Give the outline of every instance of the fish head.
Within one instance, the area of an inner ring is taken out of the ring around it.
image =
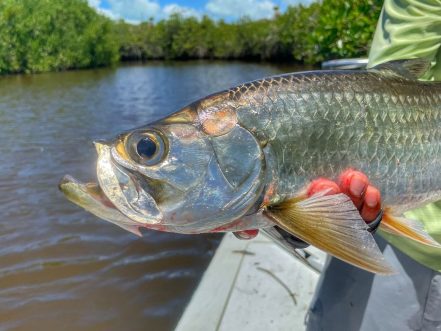
[[[96,141],[95,146],[98,154],[97,167],[98,185],[82,184],[70,177],[65,177],[60,185],[61,189],[69,199],[98,216],[136,233],[139,227],[179,233],[194,233],[211,232],[244,216],[258,204],[265,186],[265,157],[260,144],[250,132],[238,124],[234,106],[225,102],[225,98],[218,99],[216,103],[211,100],[198,102],[160,121],[121,134],[111,141]],[[107,208],[105,214],[102,208]]]

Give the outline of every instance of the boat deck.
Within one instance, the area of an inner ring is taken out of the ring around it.
[[[176,331],[217,330],[305,330],[304,323],[309,304],[313,296],[320,272],[324,264],[326,254],[312,247],[307,247],[306,252],[316,269],[308,267],[263,234],[252,240],[239,240],[231,234],[226,234],[177,326]]]

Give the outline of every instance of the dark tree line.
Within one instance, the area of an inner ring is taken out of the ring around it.
[[[157,23],[146,22],[136,26],[121,22],[116,23],[119,36],[121,60],[176,59],[239,59],[300,61],[310,63],[314,63],[333,58],[366,56],[382,6],[382,0],[324,0],[307,6],[290,7],[281,15],[276,9],[274,18],[253,21],[246,18],[234,23],[217,22],[206,16],[199,20],[192,18],[182,18],[178,14]]]
[[[252,20],[245,18],[233,23],[214,20],[206,16],[200,19],[183,17],[175,15],[158,22],[151,20],[135,26],[121,21],[115,22],[99,14],[87,5],[86,0],[1,0],[0,5],[0,73],[37,72],[112,65],[120,61],[160,59],[234,59],[280,61],[294,61],[314,63],[333,58],[366,56],[383,1],[375,0],[325,0],[306,6],[289,7],[283,14],[275,11],[273,19]]]

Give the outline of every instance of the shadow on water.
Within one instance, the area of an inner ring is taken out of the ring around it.
[[[125,66],[117,68],[24,76],[12,76],[0,78],[0,148],[2,164],[0,174],[0,330],[26,329],[33,330],[167,330],[173,328],[203,273],[221,237],[217,235],[179,235],[149,231],[140,239],[81,210],[63,198],[57,189],[57,183],[64,174],[69,173],[83,180],[94,179],[95,154],[92,139],[111,137],[117,133],[162,117],[198,98],[241,82],[279,73],[289,69],[267,65],[236,63],[189,62],[179,64],[175,63]]]

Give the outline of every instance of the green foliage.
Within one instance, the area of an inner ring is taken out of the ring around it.
[[[176,14],[156,23],[151,19],[138,25],[112,21],[89,7],[86,0],[0,0],[0,73],[37,72],[112,65],[119,60],[125,61],[157,59],[246,59],[280,61],[297,61],[314,63],[333,58],[365,56],[381,10],[382,0],[325,0],[306,6],[289,7],[282,15],[276,10],[273,19],[251,20],[246,18],[234,23],[213,20],[206,16],[200,19],[182,17]]]
[[[342,0],[323,0],[318,16],[317,25],[312,34],[312,41],[317,47],[312,58],[315,62],[331,58],[357,57],[366,55],[375,30],[380,11],[384,0],[354,0],[350,1]]]
[[[382,0],[323,0],[323,2],[315,2],[308,6],[289,7],[283,14],[276,13],[272,20],[265,19],[254,21],[246,18],[234,23],[216,22],[207,17],[198,20],[194,18],[185,18],[175,15],[154,25],[153,21],[136,26],[119,21],[118,29],[123,32],[120,39],[122,60],[175,59],[198,59],[202,58],[231,59],[241,59],[298,61],[310,63],[314,63],[333,58],[366,56],[381,8]]]
[[[278,33],[280,40],[280,47],[285,58],[292,56],[295,60],[309,62],[318,62],[315,58],[315,51],[317,48],[316,42],[312,37],[317,26],[321,7],[319,3],[314,3],[307,7],[302,6],[290,7],[284,15],[279,16],[275,23],[276,23]]]
[[[114,26],[111,21],[96,13],[93,9],[89,7],[86,1],[78,0],[1,0],[0,5],[0,73],[33,72],[38,72],[110,65],[119,60],[118,45],[114,40]]]

